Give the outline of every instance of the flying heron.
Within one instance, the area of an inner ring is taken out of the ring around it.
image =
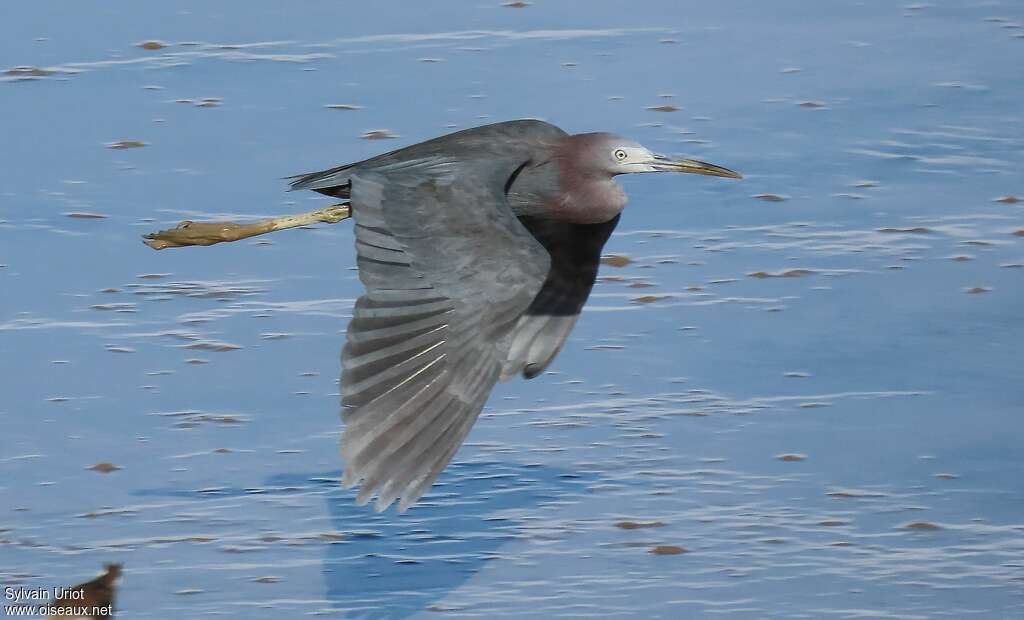
[[[381,512],[398,499],[401,513],[423,495],[454,455],[477,418],[495,383],[520,374],[530,380],[549,366],[573,328],[595,282],[602,248],[617,224],[628,199],[613,177],[621,174],[671,171],[741,179],[735,171],[695,160],[669,160],[628,139],[605,133],[568,134],[552,124],[537,120],[515,120],[459,131],[355,163],[289,178],[292,190],[307,189],[351,201],[359,276],[366,290],[355,304],[342,353],[343,486],[361,485],[356,502],[362,505],[377,495],[376,509]]]

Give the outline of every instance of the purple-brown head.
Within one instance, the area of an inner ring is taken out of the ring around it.
[[[565,137],[555,150],[559,174],[559,193],[556,200],[548,204],[549,215],[558,219],[580,223],[608,222],[625,207],[627,199],[621,187],[612,178],[621,174],[652,172],[680,172],[741,179],[740,174],[722,167],[691,159],[672,160],[654,153],[634,141],[608,133],[585,133]]]
[[[672,160],[662,155],[656,154],[636,142],[623,137],[607,133],[589,133],[570,136],[562,156],[576,159],[573,167],[580,172],[588,171],[594,174],[614,176],[621,174],[655,172],[679,172],[740,179],[742,175],[726,168],[700,161],[688,159]]]

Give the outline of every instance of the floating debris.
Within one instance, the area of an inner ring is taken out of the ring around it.
[[[200,424],[209,423],[231,426],[250,422],[250,418],[246,416],[235,414],[209,413],[196,410],[185,410],[181,411],[161,412],[148,414],[154,416],[170,418],[178,421],[173,425],[177,428],[194,428]]]
[[[681,109],[675,105],[667,104],[661,104],[663,105],[651,106],[646,109],[651,111],[664,112],[673,112],[678,111]]]
[[[57,73],[57,71],[33,66],[19,66],[4,71],[4,75],[19,77],[45,77]]]
[[[174,101],[177,103],[183,103],[192,104],[196,107],[206,108],[219,107],[223,102],[223,98],[217,97],[207,97],[195,100],[191,99],[178,99]]]
[[[156,40],[147,40],[137,44],[137,47],[147,50],[152,50],[150,51],[159,50],[168,47],[168,44],[162,41]]]
[[[758,194],[752,195],[752,198],[765,201],[772,202],[781,202],[789,199],[789,196],[779,194],[769,193],[762,193]]]
[[[949,480],[958,479],[959,477],[958,475],[949,473],[935,473],[935,478],[943,480]]]
[[[818,108],[822,108],[826,106],[826,103],[820,101],[809,100],[805,101],[801,101],[798,105],[799,107],[815,109]]]
[[[675,555],[688,552],[687,548],[675,545],[658,545],[649,549],[649,553],[656,555]]]
[[[888,496],[883,493],[871,491],[852,489],[831,491],[826,493],[827,496],[837,498],[883,498]]]
[[[664,298],[664,296],[650,295],[644,295],[630,299],[634,303],[641,303],[645,304],[654,302]]]
[[[106,564],[104,573],[91,580],[68,587],[53,588],[54,596],[51,600],[43,599],[47,603],[39,607],[48,609],[46,618],[95,618],[112,617],[114,605],[122,569],[121,564]],[[86,609],[97,612],[86,616],[67,610],[78,610]]]
[[[115,150],[137,148],[147,146],[147,142],[136,140],[123,140],[106,144],[107,148]]]
[[[514,1],[509,1],[502,4],[503,7],[510,8],[524,8],[531,5],[531,3],[520,0],[512,0]]]
[[[950,256],[949,259],[956,262],[964,262],[969,261],[974,259],[974,257],[970,255],[961,254],[959,255]]]
[[[994,199],[994,203],[995,202],[1006,204],[1015,204],[1021,201],[1020,197],[1013,195],[1007,195]]]
[[[837,527],[847,525],[851,522],[847,520],[837,519],[827,519],[818,522],[817,525],[825,527]]]
[[[921,521],[916,522],[912,522],[902,526],[907,529],[922,530],[936,530],[941,529],[941,526],[931,522]]]
[[[66,217],[74,219],[106,219],[110,216],[104,214],[88,212],[66,212],[62,214]]]
[[[109,473],[123,469],[123,468],[119,466],[109,462],[100,462],[93,465],[86,468],[86,469],[96,471],[103,474]]]
[[[965,289],[966,294],[980,294],[990,292],[992,289],[989,287],[979,286],[977,287],[973,287]]]
[[[230,343],[217,341],[197,341],[186,344],[177,346],[180,348],[195,350],[202,350],[214,352],[227,352],[241,349],[243,346]]]
[[[795,268],[776,272],[757,271],[746,274],[747,276],[760,279],[771,278],[796,278],[814,274],[818,272],[812,269],[800,268]]]
[[[807,455],[799,453],[783,453],[775,456],[776,459],[781,461],[788,462],[797,462],[805,460],[808,458]]]
[[[662,527],[666,524],[661,521],[620,521],[614,524],[615,526],[621,529],[630,530],[650,528]]]
[[[96,304],[89,306],[91,309],[109,311],[134,310],[138,307],[135,303],[127,302],[122,302],[118,303],[110,303]]]
[[[932,232],[932,230],[926,227],[886,227],[877,229],[877,232],[886,233],[898,233],[921,234],[927,234]]]
[[[633,262],[632,258],[627,255],[618,254],[603,255],[600,260],[601,264],[617,267],[625,267]]]
[[[375,140],[394,139],[399,137],[398,135],[387,129],[378,129],[374,130],[370,130],[363,133],[359,138],[370,140]]]

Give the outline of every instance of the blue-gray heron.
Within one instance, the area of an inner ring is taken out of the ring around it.
[[[291,178],[291,190],[307,189],[350,200],[355,229],[358,269],[366,293],[356,302],[342,353],[342,378],[344,486],[361,485],[357,500],[361,505],[377,494],[376,510],[383,510],[400,497],[399,512],[417,501],[449,462],[477,418],[495,383],[521,373],[528,380],[547,368],[572,330],[594,284],[602,249],[626,204],[626,195],[612,178],[625,173],[674,171],[740,179],[740,175],[728,169],[694,160],[669,160],[628,139],[605,133],[570,134],[539,120],[516,120],[460,131],[355,163]]]

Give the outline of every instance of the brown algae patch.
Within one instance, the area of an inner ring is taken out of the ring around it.
[[[168,44],[162,41],[156,40],[147,40],[137,44],[137,47],[147,50],[153,51],[162,49],[168,47]]]
[[[675,545],[658,545],[650,548],[649,553],[656,555],[676,555],[686,553],[689,551],[687,548]]]
[[[937,530],[942,529],[941,526],[931,522],[923,521],[918,521],[906,524],[903,526],[905,529],[922,530]]]
[[[106,474],[123,469],[122,467],[109,462],[100,462],[93,465],[86,468],[86,469]]]
[[[387,129],[377,129],[373,130],[369,130],[360,135],[360,139],[373,140],[395,139],[399,137],[398,135]]]
[[[105,219],[110,217],[104,214],[88,212],[66,212],[62,214],[66,217],[74,219]]]
[[[664,296],[652,295],[646,295],[640,296],[631,299],[631,303],[639,303],[643,304],[652,303],[660,300],[664,298]]]
[[[799,453],[783,453],[775,456],[776,459],[781,461],[788,462],[797,462],[805,460],[808,458],[807,455]]]
[[[1015,204],[1023,200],[1017,196],[1013,195],[1009,195],[1000,197],[994,199],[994,203],[995,202],[1006,204]]]
[[[611,254],[602,256],[600,260],[601,264],[617,267],[623,267],[627,266],[633,262],[633,260],[630,256],[621,254]]]

